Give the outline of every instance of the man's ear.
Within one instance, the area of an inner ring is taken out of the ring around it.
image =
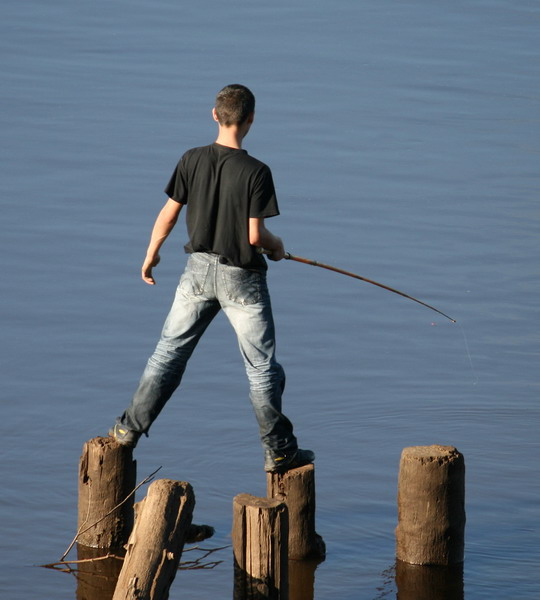
[[[215,121],[219,123],[219,121],[215,107],[212,110],[212,116]]]

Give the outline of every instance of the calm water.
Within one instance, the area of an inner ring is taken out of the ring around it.
[[[403,447],[435,443],[456,445],[467,464],[465,599],[529,600],[540,596],[538,355],[540,86],[539,47],[540,4],[531,0],[415,1],[180,2],[171,0],[5,1],[0,32],[3,91],[1,99],[2,333],[0,547],[0,593],[6,600],[75,599],[76,578],[35,567],[58,559],[75,535],[78,461],[83,441],[102,434],[126,405],[156,340],[183,265],[184,225],[178,227],[164,250],[156,288],[145,287],[137,276],[152,222],[164,199],[161,191],[183,149],[212,141],[216,132],[209,115],[215,91],[231,81],[247,83],[258,96],[257,120],[245,148],[272,166],[283,213],[270,226],[283,237],[290,252],[346,268],[415,295],[459,320],[457,325],[416,304],[367,284],[292,262],[272,265],[270,274],[281,358],[288,375],[286,406],[303,446],[317,450],[318,530],[328,545],[328,558],[315,572],[315,600],[396,598],[393,575],[397,471]],[[195,520],[217,528],[209,547],[229,545],[233,496],[242,492],[265,494],[262,460],[237,345],[226,321],[218,318],[193,357],[183,388],[137,450],[139,480],[162,464],[161,476],[192,482],[197,498]],[[231,553],[219,553],[224,562],[213,570],[180,572],[170,598],[232,598]]]

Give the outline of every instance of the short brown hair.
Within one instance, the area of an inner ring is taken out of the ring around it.
[[[239,125],[245,122],[255,109],[255,98],[252,92],[245,86],[238,84],[232,84],[226,86],[217,94],[216,99],[215,108],[219,123],[224,126]]]

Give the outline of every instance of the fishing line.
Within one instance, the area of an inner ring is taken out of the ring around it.
[[[479,379],[477,373],[474,367],[471,354],[467,337],[464,329],[461,323],[458,323],[460,329],[462,333],[468,358],[472,373],[473,373],[475,380],[472,385],[478,385]]]

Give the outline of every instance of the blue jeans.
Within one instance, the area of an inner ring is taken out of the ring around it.
[[[172,307],[164,325],[160,340],[148,362],[130,406],[119,420],[127,428],[145,434],[180,383],[187,363],[199,340],[217,313],[222,309],[236,332],[250,387],[250,397],[258,423],[263,447],[272,452],[288,452],[298,449],[291,422],[281,411],[282,395],[285,384],[285,373],[275,357],[275,331],[265,272],[253,271],[221,263],[218,255],[204,253],[194,253],[189,256],[186,268],[180,280]]]

